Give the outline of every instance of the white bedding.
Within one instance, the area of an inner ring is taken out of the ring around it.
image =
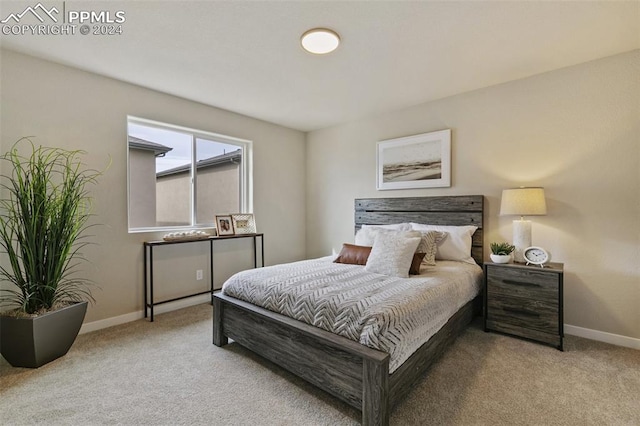
[[[423,269],[421,274],[407,278],[390,277],[365,271],[363,266],[333,263],[331,257],[297,262],[244,271],[234,275],[223,285],[222,292],[226,295],[251,303],[359,342],[364,345],[390,354],[390,372],[394,371],[414,352],[441,328],[452,315],[479,293],[482,283],[482,271],[479,266],[457,261],[438,261],[437,265]]]

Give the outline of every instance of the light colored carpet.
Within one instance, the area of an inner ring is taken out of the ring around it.
[[[212,344],[212,307],[205,304],[157,316],[154,324],[143,320],[79,336],[66,356],[36,370],[13,368],[0,359],[0,423],[4,425],[38,424],[59,425],[92,425],[111,424],[134,425],[345,425],[359,424],[360,416],[355,410],[234,343],[220,349]],[[565,353],[534,343],[482,331],[479,318],[457,340],[391,415],[391,425],[640,425],[640,351],[567,336]]]

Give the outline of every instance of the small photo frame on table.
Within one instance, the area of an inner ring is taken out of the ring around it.
[[[257,232],[256,227],[255,219],[253,214],[243,214],[240,213],[236,214],[231,215],[233,222],[234,229],[236,234],[252,234]]]
[[[231,215],[216,215],[215,217],[218,236],[230,236],[235,235],[234,227],[233,222]]]

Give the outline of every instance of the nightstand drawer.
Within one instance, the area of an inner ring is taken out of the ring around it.
[[[534,329],[548,333],[558,333],[559,310],[557,297],[554,301],[533,300],[517,297],[513,297],[501,295],[495,295],[487,300],[487,305],[486,320],[493,321],[520,327]]]
[[[536,330],[514,326],[510,324],[494,321],[487,321],[487,330],[496,331],[534,340],[552,345],[562,350],[562,336],[556,332],[552,333],[543,332]]]
[[[487,266],[487,289],[490,294],[513,296],[521,297],[552,302],[558,300],[559,280],[557,274],[553,274],[548,273],[542,269],[538,270],[533,268],[522,269]]]

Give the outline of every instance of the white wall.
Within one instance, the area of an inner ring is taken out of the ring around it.
[[[143,306],[143,241],[161,238],[162,234],[128,234],[127,229],[127,115],[139,117],[236,137],[253,141],[254,211],[259,232],[265,232],[265,255],[267,264],[299,260],[305,256],[305,135],[300,132],[115,80],[1,49],[0,101],[1,151],[5,152],[21,136],[34,136],[39,144],[87,151],[86,161],[90,167],[104,168],[111,156],[113,162],[92,192],[95,199],[96,222],[104,225],[93,229],[98,245],[87,249],[85,253],[91,264],[85,267],[83,275],[96,283],[102,289],[93,292],[98,303],[90,307],[85,322],[91,322],[141,311]],[[207,280],[195,282],[195,269],[208,269],[207,248],[189,244],[157,250],[156,274],[159,296],[173,296],[177,286],[187,289],[205,284]],[[249,240],[222,242],[216,246],[215,275],[218,284],[236,270],[248,267],[252,262]]]
[[[485,243],[511,239],[511,218],[498,216],[501,189],[521,185],[545,186],[549,215],[533,218],[533,242],[549,249],[555,261],[565,262],[565,322],[576,326],[640,339],[640,51],[636,51],[396,111],[308,134],[303,133],[143,88],[5,50],[0,50],[0,140],[2,153],[20,136],[33,135],[43,144],[88,151],[87,161],[91,167],[103,167],[111,156],[113,163],[94,190],[96,221],[105,225],[95,229],[98,245],[85,252],[91,262],[84,274],[102,288],[94,293],[98,303],[88,311],[87,323],[142,310],[142,241],[161,238],[161,234],[128,234],[126,202],[126,118],[127,114],[233,136],[254,141],[254,207],[259,231],[266,233],[266,264],[302,259],[326,254],[353,238],[353,198],[454,194],[484,194],[487,202]],[[375,145],[380,140],[443,129],[452,128],[452,187],[426,190],[375,191]],[[177,282],[186,291],[204,284],[195,280],[194,269],[207,269],[206,249],[192,244],[157,251],[156,274],[158,290],[173,297]],[[252,262],[248,240],[215,246],[216,283]]]
[[[550,250],[554,261],[565,262],[565,324],[640,339],[640,50],[512,82],[313,132],[307,135],[307,255],[313,257],[327,254],[353,239],[353,203],[355,198],[421,196],[465,194],[484,194],[486,198],[485,245],[497,240],[511,240],[512,217],[498,217],[501,189],[522,186],[545,186],[549,215],[533,218],[533,242]],[[392,191],[375,191],[376,141],[438,130],[452,128],[452,184],[451,188]]]

